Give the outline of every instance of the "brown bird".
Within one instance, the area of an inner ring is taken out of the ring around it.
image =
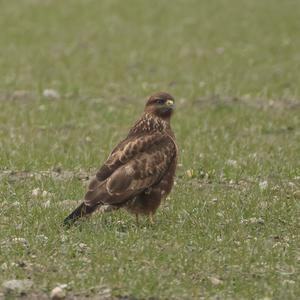
[[[153,222],[153,216],[160,204],[162,199],[166,197],[172,189],[177,162],[178,150],[173,132],[170,126],[170,121],[174,108],[174,98],[167,93],[161,92],[153,95],[148,99],[143,113],[141,117],[130,130],[126,138],[117,145],[107,159],[90,183],[82,204],[73,211],[64,221],[64,225],[71,225],[78,219],[91,213],[101,206],[106,208],[108,211],[123,207],[131,213],[135,214],[138,222],[138,215],[145,215],[150,217],[150,221]]]

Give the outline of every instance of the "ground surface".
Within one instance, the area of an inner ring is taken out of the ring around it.
[[[55,286],[65,283],[68,297],[127,297],[142,299],[300,299],[300,249],[299,223],[300,195],[300,37],[300,1],[253,0],[193,1],[6,1],[1,3],[0,68],[0,284],[12,279],[30,279],[34,285],[26,292],[28,299],[47,297]],[[177,113],[174,117],[173,124],[181,151],[175,189],[157,214],[155,226],[144,220],[138,227],[132,217],[123,212],[96,216],[68,232],[61,228],[61,221],[84,194],[87,177],[94,172],[142,111],[146,96],[158,90],[169,91],[177,100]],[[43,90],[52,88],[60,94],[53,98],[43,96]],[[2,288],[0,297],[14,298]]]

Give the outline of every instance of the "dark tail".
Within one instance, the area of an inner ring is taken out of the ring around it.
[[[90,214],[97,209],[98,205],[93,206],[93,207],[85,205],[85,203],[83,203],[77,207],[68,217],[64,219],[63,224],[65,226],[70,226],[82,217],[86,216],[86,215]]]

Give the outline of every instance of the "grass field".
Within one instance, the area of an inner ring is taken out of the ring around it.
[[[22,299],[46,299],[54,287],[66,283],[67,298],[122,299],[300,299],[300,154],[300,2],[295,0],[279,1],[275,0],[147,1],[100,1],[92,0],[80,1],[20,0],[16,1],[1,1],[0,24],[0,250],[0,284],[12,279],[29,279],[34,283]],[[181,151],[175,186],[170,196],[157,213],[154,226],[145,220],[138,226],[133,217],[123,212],[95,216],[67,232],[61,226],[62,220],[83,196],[88,177],[92,175],[141,113],[147,96],[161,90],[170,92],[177,99],[177,110],[172,123]],[[60,95],[52,99],[43,95],[44,89],[55,89]],[[14,299],[15,295],[0,287],[0,298]]]

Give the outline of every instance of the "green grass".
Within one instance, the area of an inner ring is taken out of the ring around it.
[[[45,1],[1,1],[0,73],[0,281],[29,278],[35,283],[28,295],[48,295],[57,284],[68,284],[68,298],[77,294],[94,296],[105,287],[110,289],[113,296],[131,296],[142,300],[152,297],[166,299],[300,299],[300,239],[299,232],[300,200],[295,192],[300,190],[300,51],[299,27],[300,5],[298,1],[245,0],[193,1]],[[65,200],[80,200],[84,194],[86,181],[81,179],[87,174],[93,174],[142,111],[146,96],[159,90],[169,91],[176,99],[178,108],[172,124],[180,147],[180,157],[175,186],[169,198],[157,212],[155,226],[145,220],[138,227],[133,217],[124,212],[96,216],[68,231],[61,229],[61,222],[74,206],[60,205]],[[60,93],[61,99],[50,100],[43,97],[43,89],[52,88]],[[50,192],[46,197],[31,195],[36,188]],[[28,246],[12,239],[26,238]],[[49,171],[61,168],[61,174]],[[267,187],[259,187],[266,180]]]

